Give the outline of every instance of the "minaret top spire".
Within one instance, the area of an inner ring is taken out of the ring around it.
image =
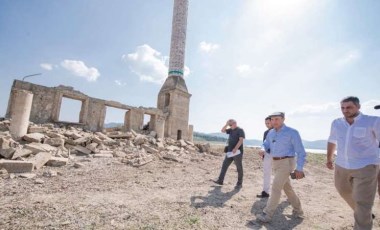
[[[188,6],[189,0],[174,0],[172,27],[170,54],[168,77],[165,82],[161,89],[161,91],[176,89],[183,91],[188,92],[184,78],[185,55],[186,37],[187,24]]]

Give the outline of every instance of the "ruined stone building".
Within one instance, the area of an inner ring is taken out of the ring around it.
[[[30,113],[29,120],[35,123],[63,123],[59,118],[60,111],[63,98],[67,98],[81,101],[81,109],[79,117],[79,122],[75,124],[91,131],[99,131],[103,130],[106,113],[106,108],[110,107],[127,110],[125,116],[124,129],[137,131],[143,127],[144,118],[144,114],[150,115],[149,130],[156,132],[158,137],[170,137],[176,139],[192,140],[193,134],[193,127],[189,123],[189,108],[191,95],[188,91],[184,78],[184,69],[188,0],[174,0],[170,54],[170,58],[168,76],[158,95],[157,108],[134,107],[122,104],[118,102],[99,99],[88,96],[67,86],[49,87],[38,85],[23,81],[15,80],[12,87],[7,110],[6,117],[20,116],[24,113]],[[24,108],[31,107],[28,109],[20,109],[20,106]]]

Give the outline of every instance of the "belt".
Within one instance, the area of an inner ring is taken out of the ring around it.
[[[294,158],[294,156],[285,156],[283,157],[272,157],[273,160],[280,160],[288,158]]]

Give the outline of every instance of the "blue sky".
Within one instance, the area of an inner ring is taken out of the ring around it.
[[[198,132],[218,132],[228,118],[235,118],[246,132],[247,138],[261,138],[264,129],[264,116],[274,111],[283,111],[287,114],[286,123],[300,131],[302,137],[307,140],[326,139],[332,119],[341,116],[338,101],[348,95],[356,95],[361,99],[363,112],[375,115],[380,113],[372,109],[375,104],[380,104],[380,27],[380,1],[374,0],[206,0],[190,0],[189,10],[186,57],[187,74],[186,81],[191,95],[190,121]],[[10,89],[13,79],[36,73],[43,73],[27,80],[33,83],[49,86],[68,85],[90,96],[118,101],[129,105],[155,107],[159,90],[166,75],[170,43],[172,0],[109,0],[73,0],[59,1],[37,0],[1,0],[0,8],[0,116],[5,114]],[[68,103],[62,111],[62,117],[75,119],[75,105]],[[122,121],[123,115],[115,110],[108,110],[106,121]]]

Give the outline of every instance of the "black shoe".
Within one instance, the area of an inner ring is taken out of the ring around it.
[[[241,189],[242,188],[242,184],[236,184],[234,188],[237,190]]]
[[[212,180],[215,184],[222,185],[223,185],[223,182],[221,182],[218,180]]]
[[[264,191],[261,191],[263,192],[255,197],[259,198],[268,198],[270,195]]]
[[[375,215],[373,213],[372,215],[372,219],[375,219]]]

